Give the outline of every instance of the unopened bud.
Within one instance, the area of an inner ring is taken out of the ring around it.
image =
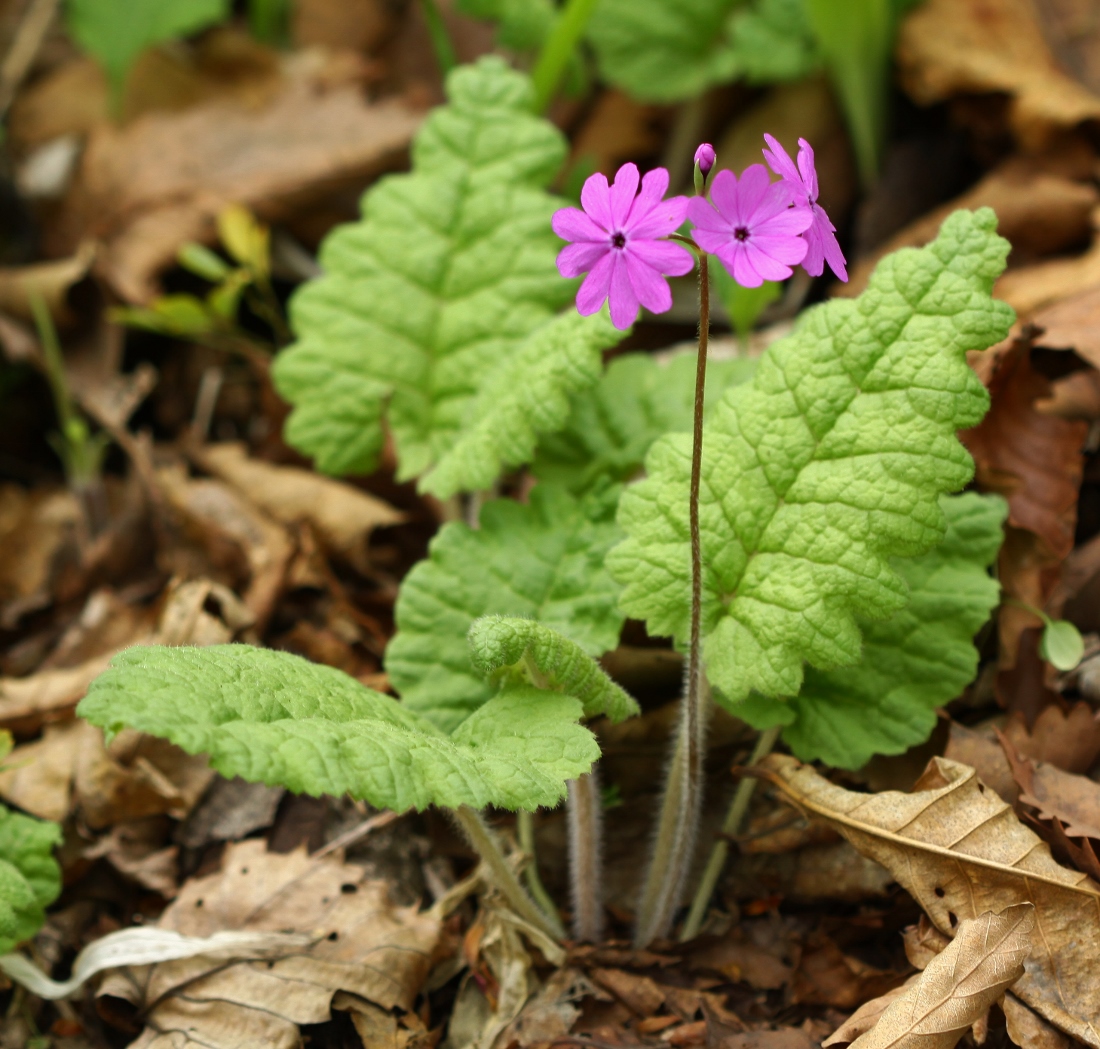
[[[713,168],[716,160],[715,150],[711,144],[703,143],[697,148],[694,158],[695,167],[694,178],[696,193],[703,195],[707,177]]]

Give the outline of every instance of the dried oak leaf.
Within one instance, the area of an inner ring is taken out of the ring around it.
[[[998,914],[987,912],[976,918],[963,920],[953,941],[942,952],[930,960],[924,971],[891,1000],[872,1028],[850,1043],[859,1049],[952,1049],[971,1026],[982,1022],[989,1008],[1024,973],[1024,962],[1031,948],[1030,936],[1036,924],[1035,909],[1027,903],[1010,906]],[[845,1040],[838,1032],[824,1044],[833,1046]]]
[[[1042,147],[1060,131],[1100,118],[1100,97],[1061,70],[1046,41],[1031,0],[926,0],[907,17],[900,29],[896,51],[902,85],[911,97],[924,106],[962,94],[1006,93],[1010,98],[1009,120],[1021,144],[1034,151]]]
[[[871,795],[843,790],[793,758],[773,754],[763,765],[766,775],[798,808],[829,823],[858,849],[887,868],[945,935],[954,935],[960,922],[1022,903],[1034,904],[1038,931],[1024,973],[1013,989],[1019,998],[1060,1029],[1095,1049],[1100,1049],[1100,991],[1093,974],[1096,945],[1100,940],[1100,886],[1083,874],[1063,868],[1053,860],[1048,846],[1019,822],[1011,808],[980,781],[972,768],[941,758],[934,758],[910,795],[892,791]]]
[[[334,996],[343,990],[384,1008],[409,1011],[428,974],[441,929],[438,918],[429,913],[391,905],[385,882],[366,879],[363,870],[334,856],[311,858],[302,848],[287,854],[268,853],[264,841],[251,840],[227,847],[220,872],[186,882],[176,900],[163,913],[157,926],[193,936],[206,936],[220,930],[292,931],[317,936],[314,945],[275,961],[236,961],[202,956],[109,975],[98,995],[125,999],[145,1011],[147,1027],[130,1049],[236,1049],[243,1045],[262,1045],[269,1049],[292,1049],[300,1044],[299,1025],[328,1021]]]

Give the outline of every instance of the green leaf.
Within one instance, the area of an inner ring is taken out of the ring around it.
[[[8,953],[13,947],[35,935],[45,920],[45,908],[58,897],[61,887],[61,870],[52,853],[53,848],[61,842],[61,831],[57,824],[16,813],[0,804],[0,954]]]
[[[531,460],[539,436],[560,430],[570,414],[569,397],[596,384],[602,371],[602,350],[615,344],[624,336],[612,324],[605,312],[587,318],[570,310],[539,328],[488,374],[468,410],[463,433],[421,482],[421,488],[444,499],[462,490],[473,491],[489,488],[504,467],[515,467]]]
[[[782,283],[773,281],[765,281],[757,288],[748,288],[739,284],[729,275],[724,266],[714,266],[713,276],[714,286],[720,295],[738,339],[743,341],[749,338],[765,308],[780,297],[782,293]]]
[[[440,460],[463,434],[484,381],[536,330],[572,299],[576,283],[561,279],[554,262],[561,243],[549,227],[552,215],[561,202],[544,191],[565,158],[565,139],[555,127],[530,113],[532,90],[528,78],[508,68],[500,58],[489,56],[455,70],[447,79],[448,105],[433,110],[413,143],[413,172],[381,179],[364,196],[362,221],[340,227],[324,241],[320,260],[325,273],[296,292],[290,310],[299,341],[277,357],[273,375],[280,393],[294,406],[286,431],[287,439],[329,473],[368,472],[374,468],[384,440],[384,418],[393,434],[402,481],[420,475]]]
[[[126,726],[167,738],[190,753],[206,753],[218,772],[314,795],[344,793],[399,812],[411,808],[497,805],[512,809],[554,805],[564,794],[566,781],[586,772],[600,753],[592,735],[577,722],[583,712],[578,699],[525,686],[508,686],[448,734],[392,698],[370,690],[342,672],[284,653],[239,644],[200,648],[134,647],[115,656],[109,669],[93,683],[77,712],[112,733]]]
[[[999,601],[1000,586],[987,572],[1001,546],[1007,505],[1001,497],[966,494],[939,500],[947,519],[947,533],[942,543],[921,557],[895,560],[893,567],[909,587],[910,599],[906,607],[887,621],[859,621],[863,636],[862,661],[856,666],[823,671],[808,667],[801,693],[790,702],[766,701],[784,709],[782,719],[754,709],[748,719],[758,727],[785,723],[783,738],[802,761],[821,760],[834,767],[859,768],[875,754],[897,754],[926,740],[936,724],[935,709],[955,699],[974,678],[979,656],[972,640]]]
[[[458,0],[458,10],[471,17],[496,22],[498,26],[495,41],[497,46],[517,52],[528,52],[541,48],[548,37],[558,17],[557,9],[552,0]]]
[[[1042,658],[1051,663],[1056,669],[1066,672],[1074,669],[1080,662],[1084,654],[1084,642],[1078,630],[1072,623],[1062,620],[1047,620],[1041,639],[1039,651]]]
[[[753,83],[764,84],[800,79],[820,66],[820,56],[807,15],[806,0],[758,0],[748,9],[740,11],[731,20],[731,38],[740,76]]]
[[[229,0],[67,0],[66,12],[69,32],[78,45],[94,57],[107,73],[116,97],[120,96],[131,66],[143,50],[150,46],[193,33],[209,25],[223,21],[229,16]]]
[[[683,352],[662,363],[645,353],[626,354],[614,360],[596,385],[574,397],[569,417],[561,431],[541,438],[532,468],[540,479],[569,488],[573,493],[582,493],[607,480],[623,483],[640,472],[651,443],[668,432],[690,431],[692,424],[696,359],[694,352]],[[707,411],[727,388],[750,379],[757,361],[745,358],[708,361],[706,392]]]
[[[613,520],[617,491],[609,491],[582,501],[553,486],[541,484],[534,488],[527,506],[504,498],[483,505],[477,531],[457,521],[446,524],[431,542],[429,557],[416,565],[404,579],[395,608],[397,631],[386,650],[385,667],[404,704],[448,731],[489,698],[494,689],[471,664],[466,637],[474,621],[487,613],[528,617],[569,638],[594,657],[616,646],[624,618],[618,607],[619,589],[603,567],[607,552],[622,535]]]
[[[605,714],[615,724],[639,713],[637,702],[611,679],[595,660],[578,645],[552,630],[530,619],[494,615],[478,619],[471,628],[468,637],[472,665],[482,673],[490,677],[507,668],[518,674],[530,672],[543,678],[537,685],[576,697],[583,705],[585,717],[592,718]]]
[[[908,590],[889,558],[917,556],[941,541],[946,526],[938,496],[961,487],[972,477],[973,462],[954,434],[983,418],[989,396],[966,362],[966,351],[985,348],[1004,337],[1014,316],[1008,306],[991,298],[992,283],[1002,270],[1009,244],[995,234],[996,215],[989,209],[950,215],[935,241],[923,249],[903,249],[881,260],[865,292],[856,300],[836,299],[803,313],[792,334],[769,347],[750,382],[726,393],[705,431],[700,509],[704,571],[704,658],[709,679],[734,704],[755,690],[767,696],[798,694],[805,660],[822,669],[857,663],[862,638],[855,618],[884,619],[904,607]],[[625,587],[621,605],[628,615],[646,620],[650,634],[687,639],[690,605],[688,514],[690,435],[674,435],[656,442],[646,461],[648,478],[624,492],[618,518],[629,537],[609,555],[608,569]]]

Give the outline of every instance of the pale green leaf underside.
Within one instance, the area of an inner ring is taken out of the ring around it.
[[[167,738],[190,753],[209,755],[211,765],[225,776],[283,786],[300,794],[347,794],[396,811],[437,805],[446,807],[495,805],[512,809],[555,805],[565,792],[565,781],[587,771],[599,753],[593,737],[579,722],[582,704],[572,697],[522,686],[505,688],[449,734],[395,700],[371,690],[341,672],[288,654],[240,644],[199,648],[135,647],[118,654],[78,707],[81,716],[111,732],[126,726]]]
[[[976,424],[987,410],[988,394],[966,363],[965,351],[984,348],[1006,336],[1013,315],[1009,307],[990,298],[993,281],[1002,270],[1009,244],[995,234],[996,217],[991,209],[955,213],[944,222],[937,240],[923,249],[903,249],[881,260],[865,292],[856,300],[835,299],[803,314],[793,333],[767,349],[751,382],[730,390],[714,411],[704,436],[700,513],[704,570],[704,659],[710,680],[734,703],[754,690],[768,696],[798,694],[805,660],[822,669],[855,664],[861,655],[857,618],[885,619],[905,605],[908,590],[889,558],[917,556],[942,540],[945,524],[938,496],[961,488],[972,475],[973,463],[955,433]],[[686,639],[689,615],[688,487],[691,438],[678,434],[656,442],[647,459],[648,478],[626,490],[618,517],[629,537],[608,557],[609,570],[625,587],[621,606],[628,615],[646,620],[650,633]]]
[[[472,665],[466,637],[474,621],[486,614],[523,616],[538,621],[577,643],[588,655],[597,656],[617,646],[624,617],[618,607],[619,589],[603,567],[607,553],[622,534],[613,520],[616,491],[580,502],[561,490],[541,483],[533,489],[528,505],[502,498],[483,505],[477,531],[457,521],[445,525],[431,543],[429,557],[416,565],[404,579],[395,608],[397,631],[386,650],[385,667],[404,704],[449,731],[492,696],[493,688]]]
[[[575,697],[582,703],[585,717],[607,716],[615,724],[639,713],[637,702],[611,679],[594,659],[573,642],[545,626],[530,619],[492,615],[475,621],[468,636],[472,664],[484,675],[490,676],[506,668],[515,668],[516,673],[523,673],[523,665],[528,660],[543,678],[538,684]]]
[[[444,499],[462,490],[476,491],[488,488],[505,468],[516,467],[531,460],[539,436],[561,429],[569,415],[570,397],[598,382],[602,369],[602,350],[616,344],[623,337],[605,311],[586,317],[570,310],[534,331],[513,353],[506,357],[487,376],[469,409],[463,432],[422,481],[420,487]]]
[[[45,921],[45,908],[58,897],[61,887],[61,870],[53,855],[53,848],[61,842],[61,831],[57,824],[20,814],[0,805],[0,954],[8,953],[16,945],[34,936]]]
[[[666,433],[691,431],[696,364],[696,354],[685,351],[662,363],[647,353],[626,354],[613,360],[597,384],[573,397],[570,414],[562,430],[540,439],[532,469],[541,480],[564,486],[579,494],[608,479],[624,483],[639,473],[651,444]],[[727,388],[748,380],[756,367],[755,358],[735,358],[708,361],[706,392],[707,412]]]
[[[896,560],[893,565],[910,590],[909,604],[887,621],[860,621],[863,637],[862,659],[858,665],[825,671],[808,668],[800,695],[788,702],[768,700],[756,704],[752,698],[736,710],[759,727],[784,722],[783,738],[802,761],[820,760],[834,767],[859,768],[875,754],[898,754],[926,740],[936,724],[936,709],[956,698],[974,678],[979,656],[972,640],[999,601],[999,585],[987,572],[1000,549],[1007,506],[1001,497],[970,494],[940,498],[948,523],[943,543],[917,558]]]
[[[440,459],[463,433],[482,382],[535,331],[572,299],[576,283],[561,279],[554,262],[561,243],[549,227],[552,214],[563,203],[544,191],[565,158],[565,139],[551,124],[531,114],[532,90],[528,79],[492,55],[454,71],[447,80],[449,104],[433,110],[413,143],[413,172],[381,179],[364,196],[362,221],[340,227],[325,240],[320,259],[325,274],[301,287],[292,300],[292,321],[299,340],[276,358],[273,377],[281,394],[294,406],[286,429],[287,439],[329,473],[369,472],[375,465],[384,442],[384,419],[394,435],[401,480],[421,475]]]
[[[131,66],[140,53],[147,47],[189,34],[228,17],[230,5],[226,0],[89,0],[66,0],[66,13],[69,32],[80,46],[100,62],[117,88],[121,87]]]

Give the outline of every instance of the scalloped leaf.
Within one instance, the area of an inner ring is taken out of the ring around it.
[[[417,477],[437,463],[466,431],[479,393],[497,368],[574,296],[576,282],[562,280],[554,262],[561,243],[549,225],[553,213],[563,202],[544,191],[565,158],[566,142],[554,125],[531,114],[533,92],[528,78],[488,55],[451,73],[447,80],[448,104],[433,110],[413,143],[413,172],[381,179],[363,196],[363,220],[339,228],[326,239],[319,258],[325,274],[301,287],[290,303],[298,341],[278,356],[272,372],[279,392],[294,406],[286,428],[287,439],[329,473],[369,472],[376,466],[388,423],[397,451],[399,480]],[[594,316],[589,323],[598,331],[605,322]]]
[[[45,908],[58,897],[61,887],[61,871],[52,851],[61,841],[61,829],[57,824],[23,815],[0,805],[0,954],[8,953],[16,945],[33,937],[45,922]]]
[[[655,440],[670,432],[691,431],[696,363],[695,352],[681,352],[662,362],[647,353],[626,354],[613,360],[597,384],[573,397],[569,417],[560,431],[540,439],[532,469],[541,480],[562,485],[575,493],[582,493],[607,480],[626,482],[641,471],[646,454]],[[707,414],[726,389],[750,379],[755,369],[756,359],[742,357],[707,361],[706,406]]]
[[[942,541],[946,525],[938,496],[964,486],[974,467],[955,432],[982,419],[989,395],[966,363],[966,351],[984,348],[1005,337],[1013,317],[1010,307],[990,297],[1009,245],[995,233],[996,215],[989,209],[956,212],[945,221],[935,242],[922,249],[904,249],[883,258],[859,299],[831,301],[804,313],[792,334],[767,349],[751,382],[728,391],[705,429],[700,510],[704,571],[704,656],[708,677],[731,705],[755,691],[767,696],[799,694],[805,660],[822,669],[858,663],[862,640],[856,618],[883,619],[902,609],[909,595],[890,558],[916,556]],[[628,615],[646,620],[651,634],[687,638],[690,601],[688,522],[690,435],[673,435],[656,442],[647,459],[648,478],[625,491],[618,518],[629,536],[607,559],[610,571],[625,587],[621,606]]]
[[[583,707],[574,697],[510,684],[448,734],[392,698],[370,690],[346,674],[290,654],[240,645],[200,647],[135,647],[117,654],[78,707],[79,715],[113,733],[127,726],[168,739],[189,753],[206,753],[217,772],[316,796],[346,794],[398,812],[413,808],[494,805],[511,809],[553,806],[564,796],[566,781],[587,772],[600,751],[590,732],[578,723]]]
[[[980,656],[972,640],[1000,600],[1000,586],[988,573],[1002,544],[1007,505],[1000,497],[968,493],[939,500],[948,522],[944,542],[920,557],[895,560],[894,567],[910,590],[908,605],[886,622],[859,621],[864,639],[860,664],[826,671],[807,668],[801,693],[789,702],[752,696],[738,708],[738,714],[759,728],[784,724],[783,739],[801,760],[821,760],[834,767],[858,769],[876,754],[899,754],[928,738],[936,723],[936,709],[955,699],[974,678]]]
[[[404,704],[449,731],[491,697],[493,688],[472,665],[466,636],[475,620],[487,614],[520,615],[542,623],[575,642],[587,655],[598,656],[617,645],[624,618],[618,607],[619,589],[604,567],[605,555],[623,535],[613,520],[618,490],[609,490],[580,501],[557,487],[541,484],[534,488],[527,505],[503,498],[483,505],[477,531],[458,521],[446,524],[432,541],[428,558],[418,563],[404,579],[395,607],[396,633],[386,649],[385,667]]]
[[[639,713],[638,703],[608,676],[596,661],[573,642],[547,627],[530,619],[492,615],[476,620],[467,635],[473,666],[487,676],[497,675],[502,669],[523,673],[527,661],[543,679],[537,685],[567,694],[581,700],[586,718],[605,715],[615,724]]]

